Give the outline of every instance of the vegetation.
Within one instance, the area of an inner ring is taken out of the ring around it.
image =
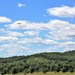
[[[71,51],[67,52],[61,53],[56,52],[48,53],[44,53],[36,54],[28,56],[17,56],[6,58],[0,58],[0,73],[1,75],[8,74],[15,75],[13,74],[18,74],[19,75],[21,73],[28,74],[29,73],[33,73],[33,75],[36,75],[35,72],[38,73],[43,72],[43,74],[42,75],[46,73],[48,74],[49,73],[53,73],[51,72],[59,73],[57,72],[61,73],[68,72],[72,73],[75,72],[75,51]],[[54,75],[56,74],[51,74]],[[57,75],[59,75],[58,73]]]
[[[29,73],[25,75],[29,75],[75,75],[75,72],[72,73],[68,72],[65,73],[59,72],[60,73],[56,72],[58,73],[52,72],[48,72],[45,74],[41,72],[36,73],[35,71],[33,74],[32,74]],[[21,73],[19,74],[14,74],[17,75],[24,75],[26,74]],[[11,74],[4,74],[7,75],[13,75]]]

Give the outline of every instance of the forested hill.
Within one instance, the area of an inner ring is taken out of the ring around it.
[[[10,73],[16,74],[14,73],[22,73],[20,72],[27,73],[40,72],[41,71],[45,73],[49,71],[60,72],[60,71],[65,72],[69,72],[67,71],[74,72],[75,70],[75,50],[66,52],[62,53],[54,52],[49,53],[51,52],[47,53],[42,53],[26,56],[17,56],[6,58],[0,58],[0,73],[3,74],[9,74],[7,73],[11,74]]]

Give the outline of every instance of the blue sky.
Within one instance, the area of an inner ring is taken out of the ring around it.
[[[75,50],[75,39],[74,41],[75,35],[75,4],[75,0],[51,0],[53,1],[47,0],[14,0],[4,0],[0,1],[0,57],[6,57],[24,55],[29,55],[37,53],[46,52],[62,52],[71,50]]]

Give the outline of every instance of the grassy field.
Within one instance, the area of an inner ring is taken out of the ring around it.
[[[30,74],[30,73],[25,75],[74,75],[75,75],[75,72],[72,73],[68,72],[64,73],[60,72],[59,73],[49,72],[45,74],[41,72],[37,73]],[[17,75],[24,75],[26,74],[14,74]],[[5,74],[8,75],[13,75],[11,74]]]

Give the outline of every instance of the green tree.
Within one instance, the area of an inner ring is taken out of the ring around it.
[[[23,71],[25,75],[30,72],[27,70],[29,69],[26,69]]]
[[[17,68],[15,67],[14,66],[11,70],[12,75],[13,74],[16,74],[17,72]]]
[[[48,68],[43,68],[43,73],[46,74],[44,73],[48,72]]]
[[[4,75],[3,71],[2,73],[1,71],[1,75]]]
[[[74,70],[73,68],[70,68],[70,69],[71,74]]]
[[[32,67],[30,67],[29,70],[30,73],[33,73],[34,72],[34,68]]]
[[[55,69],[55,65],[53,63],[50,67],[50,71],[54,71]]]
[[[65,67],[63,67],[62,70],[62,72],[67,72],[67,68]]]

